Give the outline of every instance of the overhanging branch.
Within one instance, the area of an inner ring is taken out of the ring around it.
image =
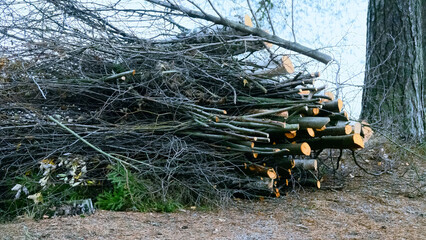
[[[186,14],[190,17],[202,19],[218,24],[230,27],[236,30],[249,34],[255,35],[263,38],[274,44],[279,46],[302,54],[308,56],[325,64],[327,64],[334,59],[330,56],[321,52],[302,45],[298,43],[285,40],[275,35],[270,34],[258,28],[250,27],[244,25],[230,20],[226,18],[217,17],[209,14],[198,11],[193,10],[180,6],[176,4],[159,0],[147,0],[148,2],[165,7],[170,9],[179,11]]]

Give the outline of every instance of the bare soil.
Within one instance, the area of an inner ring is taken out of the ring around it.
[[[424,192],[424,183],[415,181],[414,174],[408,167],[401,167],[391,173],[376,177],[365,174],[358,168],[348,161],[348,166],[342,166],[346,175],[343,182],[335,178],[326,180],[324,189],[301,189],[280,198],[261,201],[236,200],[231,206],[215,211],[200,211],[196,209],[184,209],[175,213],[151,213],[98,211],[90,216],[61,217],[36,221],[24,218],[12,223],[0,225],[0,239],[195,239],[360,239],[426,239],[426,210]],[[424,176],[424,161],[419,159],[417,170]],[[367,161],[363,164],[378,165],[373,161]],[[407,163],[399,163],[395,165],[407,165]],[[400,176],[406,171],[405,177]]]

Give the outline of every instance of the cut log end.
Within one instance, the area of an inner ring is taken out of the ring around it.
[[[264,42],[265,45],[268,49],[272,47],[274,45],[272,43],[268,42]]]
[[[265,44],[266,48],[270,49],[268,48],[272,48],[273,45],[275,45],[269,42],[264,42],[264,46]],[[262,30],[265,32],[269,34],[269,31],[267,30]]]
[[[301,95],[305,96],[310,94],[310,91],[308,90],[304,90],[300,89],[298,93],[300,95]]]
[[[275,188],[274,192],[276,197],[279,198],[280,197],[280,193],[278,188]]]
[[[364,143],[368,141],[372,136],[374,132],[373,131],[370,126],[369,123],[364,120],[361,123],[362,127],[361,128],[361,136],[363,137]]]
[[[292,139],[296,137],[297,133],[296,131],[292,131],[284,133],[285,137],[289,139]]]
[[[311,137],[315,137],[315,133],[314,129],[310,128],[307,128],[306,130],[309,136]]]
[[[288,56],[284,55],[281,59],[281,63],[277,66],[273,68],[268,68],[262,71],[255,72],[256,75],[261,75],[270,77],[277,76],[294,73],[294,66],[292,62]],[[266,43],[265,44],[268,48],[268,44]]]
[[[277,117],[278,116],[285,118],[288,118],[289,114],[288,111],[284,111],[277,113]]]
[[[348,112],[344,111],[343,112],[343,116],[348,120],[349,120],[349,116]]]
[[[337,102],[339,111],[340,113],[343,107],[343,103],[342,99],[339,98],[337,101],[338,103]]]
[[[361,133],[361,129],[362,127],[361,123],[357,122],[353,122],[355,123],[352,123],[352,130],[353,130],[352,132],[356,134],[360,134]]]
[[[305,155],[307,156],[311,154],[311,148],[308,143],[304,142],[301,145],[301,152]]]
[[[310,108],[309,111],[310,114],[314,116],[318,115],[320,112],[320,108]]]
[[[273,168],[271,168],[267,170],[267,174],[269,178],[274,180],[275,179],[277,178],[277,174]]]
[[[325,124],[324,126],[323,126],[320,128],[314,130],[318,131],[324,131],[326,128]]]
[[[353,137],[353,141],[357,149],[358,148],[364,148],[364,141],[360,134],[354,134]]]
[[[342,99],[336,99],[338,100],[329,101],[328,99],[322,102],[322,110],[326,111],[326,112],[330,113],[334,112],[335,113],[339,113],[341,112],[343,107],[343,103]]]
[[[328,97],[333,101],[335,98],[334,94],[331,92],[325,92],[324,95]]]
[[[352,130],[352,126],[350,125],[345,125],[345,129],[344,130],[346,135],[347,135],[351,134]]]
[[[282,66],[285,70],[286,72],[290,74],[294,73],[294,66],[292,62],[288,56],[285,55],[281,58]]]
[[[253,23],[250,16],[247,14],[245,14],[244,19],[244,23],[246,26],[253,27]]]

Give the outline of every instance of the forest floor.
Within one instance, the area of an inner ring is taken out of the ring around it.
[[[415,159],[409,162],[398,161],[390,161],[386,153],[377,158],[377,149],[371,149],[364,153],[364,158],[357,160],[372,171],[388,168],[389,172],[378,177],[363,173],[349,157],[341,167],[340,177],[325,179],[322,189],[301,189],[287,194],[278,199],[268,199],[261,201],[236,200],[229,206],[213,211],[203,211],[191,208],[172,213],[113,212],[100,210],[90,216],[59,217],[37,221],[24,217],[14,223],[0,224],[0,239],[201,239],[347,239],[426,239],[425,171],[425,160]],[[367,157],[374,155],[373,159]]]

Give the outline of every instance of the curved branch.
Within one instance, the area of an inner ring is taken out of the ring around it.
[[[145,0],[157,5],[165,7],[170,9],[179,11],[186,14],[190,17],[195,18],[202,19],[218,24],[230,27],[236,30],[249,34],[255,35],[263,38],[270,42],[279,46],[302,54],[308,56],[325,64],[327,64],[334,60],[332,57],[317,50],[312,49],[308,47],[302,45],[298,43],[285,40],[275,35],[270,34],[260,29],[247,26],[230,20],[225,18],[221,18],[210,14],[204,13],[186,8],[170,2],[166,2],[161,0]]]

